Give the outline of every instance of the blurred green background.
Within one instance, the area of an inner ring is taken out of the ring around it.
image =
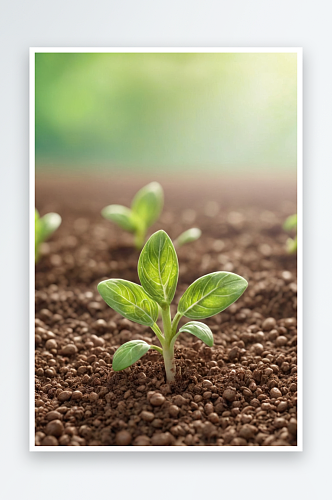
[[[249,170],[296,172],[297,122],[297,66],[295,53],[223,53],[219,54],[197,53],[147,53],[36,53],[36,170],[91,169],[133,171],[152,170],[157,172],[199,170],[238,172]]]

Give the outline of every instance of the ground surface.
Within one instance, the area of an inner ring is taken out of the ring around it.
[[[162,228],[174,239],[185,229],[196,225],[203,231],[203,238],[178,250],[180,273],[173,314],[180,297],[190,283],[202,275],[219,270],[235,272],[248,279],[249,287],[242,297],[223,313],[205,321],[214,333],[215,345],[210,349],[190,334],[182,334],[176,344],[177,382],[171,386],[166,384],[161,356],[153,350],[125,371],[116,373],[111,368],[112,356],[118,346],[132,338],[158,344],[152,330],[122,318],[103,302],[96,289],[99,280],[116,277],[138,282],[136,266],[139,254],[131,247],[131,237],[100,216],[100,209],[111,203],[130,204],[130,200],[139,187],[154,179],[112,179],[38,178],[36,186],[36,205],[42,214],[55,210],[64,218],[61,227],[43,248],[43,255],[36,267],[36,365],[36,444],[60,446],[115,446],[119,445],[170,446],[296,446],[297,362],[297,320],[296,256],[285,253],[286,235],[282,229],[284,219],[296,210],[296,184],[288,180],[202,178],[198,180],[178,179],[176,185],[166,180],[161,181],[165,190],[165,206],[163,214],[150,233]]]

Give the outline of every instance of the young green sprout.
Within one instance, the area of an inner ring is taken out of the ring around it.
[[[103,217],[114,222],[123,229],[134,234],[134,242],[136,249],[141,250],[145,242],[147,230],[151,226],[156,222],[159,217],[163,207],[164,196],[162,186],[157,182],[152,182],[138,191],[133,200],[130,209],[121,205],[110,205],[105,207],[101,212]]]
[[[197,320],[208,318],[219,313],[235,302],[243,293],[248,285],[247,281],[242,277],[232,273],[220,271],[203,276],[190,285],[180,299],[176,313],[172,321],[170,305],[174,297],[178,281],[179,269],[177,255],[171,239],[164,231],[160,230],[153,234],[147,242],[140,255],[138,263],[138,274],[142,286],[122,279],[109,279],[98,284],[98,290],[103,299],[109,306],[129,320],[151,327],[161,344],[161,348],[141,340],[132,340],[122,345],[114,354],[112,366],[115,371],[123,370],[130,366],[138,360],[150,349],[154,349],[162,355],[164,360],[167,382],[173,382],[176,374],[174,355],[174,344],[180,333],[187,332],[197,337],[210,347],[213,346],[213,334],[207,325]],[[178,329],[179,322],[183,316],[192,320]],[[156,324],[160,308],[163,327],[163,331]]]
[[[39,261],[40,253],[40,246],[45,240],[49,238],[54,231],[60,226],[62,220],[60,215],[56,213],[49,213],[40,218],[38,211],[35,208],[35,262]]]
[[[283,229],[288,232],[295,230],[296,232],[297,228],[297,214],[296,214],[289,216],[286,220],[283,225]],[[288,238],[286,244],[288,253],[293,254],[291,253],[296,253],[297,249],[297,236],[296,234],[294,238]]]
[[[181,234],[178,237],[174,242],[175,249],[176,248],[180,247],[188,243],[195,241],[201,237],[201,230],[198,228],[192,228],[185,231]]]

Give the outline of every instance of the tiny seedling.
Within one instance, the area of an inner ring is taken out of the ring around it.
[[[180,235],[178,237],[174,242],[175,249],[176,248],[180,247],[188,243],[195,241],[201,237],[201,230],[198,228],[192,228],[185,231]]]
[[[292,231],[297,230],[297,214],[296,214],[289,216],[286,220],[283,225],[283,229],[288,232]],[[292,254],[297,252],[297,236],[296,234],[294,238],[288,238],[286,244],[288,253]]]
[[[134,242],[136,249],[141,250],[145,241],[148,228],[156,222],[159,217],[163,207],[164,196],[162,186],[157,182],[152,182],[138,191],[133,200],[130,208],[120,205],[110,205],[105,207],[101,212],[103,217],[114,222],[123,229],[134,234]]]
[[[220,271],[203,276],[191,284],[180,299],[176,313],[172,321],[170,306],[175,294],[178,280],[179,270],[177,255],[173,244],[166,232],[160,230],[153,234],[146,243],[140,255],[138,263],[138,274],[142,286],[122,279],[109,279],[98,284],[98,291],[108,305],[126,318],[137,323],[151,327],[162,347],[151,345],[141,340],[132,340],[122,345],[114,354],[112,366],[115,371],[123,370],[130,366],[142,357],[150,349],[155,350],[163,356],[164,360],[167,382],[173,382],[175,378],[174,344],[180,333],[187,332],[197,337],[210,347],[213,345],[213,334],[207,325],[197,320],[208,318],[219,313],[235,302],[243,293],[249,284],[245,279],[233,273]],[[178,329],[179,322],[182,317],[186,317],[192,320]],[[157,324],[159,309],[161,313],[163,332]]]
[[[56,213],[49,213],[41,217],[35,208],[35,262],[39,261],[40,253],[40,246],[45,240],[49,238],[54,231],[60,226],[62,220],[60,215]]]

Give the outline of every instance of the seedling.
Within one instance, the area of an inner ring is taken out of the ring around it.
[[[203,276],[191,284],[180,299],[176,313],[172,321],[170,305],[174,297],[178,281],[179,269],[177,255],[173,244],[166,232],[160,230],[153,234],[146,243],[140,255],[138,263],[138,274],[142,286],[122,279],[109,279],[98,284],[98,291],[108,305],[126,318],[137,323],[151,327],[161,344],[161,348],[141,340],[132,340],[122,345],[114,354],[112,366],[115,371],[123,370],[132,365],[151,349],[155,350],[163,356],[164,360],[167,382],[174,382],[176,370],[174,356],[174,344],[181,332],[187,332],[197,337],[210,347],[213,346],[213,334],[207,325],[197,320],[205,319],[219,313],[235,302],[243,293],[248,285],[247,281],[242,277],[232,273],[220,271]],[[183,316],[193,320],[178,329],[179,322]],[[157,324],[159,308],[160,309],[163,327],[163,332]]]
[[[175,248],[177,248],[191,242],[195,241],[200,238],[201,234],[201,230],[197,228],[192,228],[183,232],[174,242],[174,243]]]
[[[40,245],[53,234],[53,233],[60,225],[62,220],[60,215],[56,213],[49,213],[40,218],[38,211],[35,208],[35,262],[39,261],[40,253]]]
[[[297,228],[297,214],[296,214],[289,216],[286,220],[283,225],[284,230],[288,232],[295,230],[296,232]],[[297,252],[297,236],[296,234],[294,238],[288,238],[286,244],[288,253],[292,254]]]
[[[152,182],[138,191],[133,200],[130,209],[124,206],[118,205],[110,205],[105,207],[101,212],[103,217],[114,222],[123,229],[134,234],[134,242],[136,249],[141,250],[145,241],[148,228],[156,222],[159,217],[162,210],[164,197],[161,185],[157,182]]]

